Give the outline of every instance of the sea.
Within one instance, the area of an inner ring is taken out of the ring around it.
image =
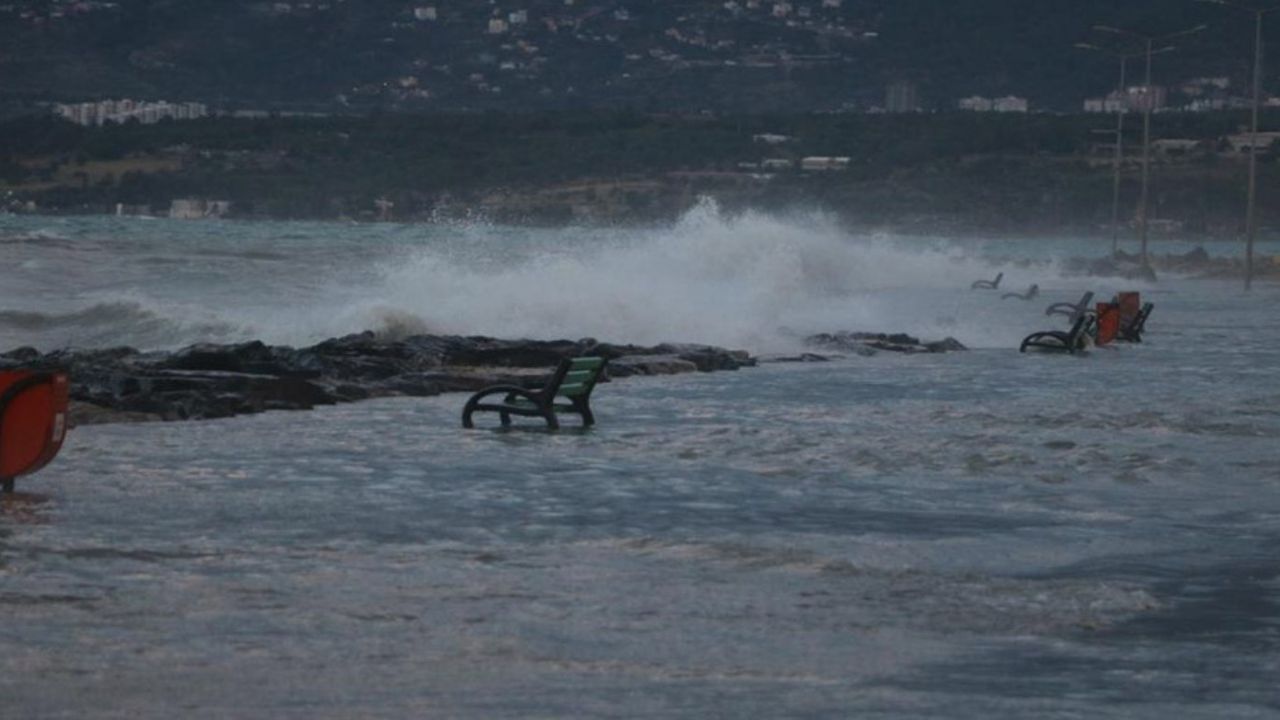
[[[461,394],[391,399],[197,422],[90,425],[72,429],[58,458],[0,502],[0,718],[735,718],[1280,718],[1280,285],[1162,275],[1156,283],[1074,274],[1070,258],[1109,254],[1110,238],[923,237],[850,230],[824,213],[726,213],[707,200],[673,223],[640,227],[529,228],[470,222],[362,224],[0,215],[0,347],[175,349],[195,342],[305,344],[369,329],[391,337],[422,333],[720,344],[768,359],[800,353],[805,335],[852,330],[960,339],[967,353],[856,356],[711,373],[621,379],[596,388],[594,429],[460,428]],[[1067,325],[1045,307],[1132,290],[1155,305],[1142,342],[1071,354],[1018,353],[1022,336]],[[1236,239],[1204,242],[1212,257],[1242,255]],[[1195,244],[1155,239],[1153,253],[1186,252]],[[1259,245],[1260,263],[1280,254],[1280,242]],[[969,288],[1003,271],[1000,290]],[[1038,298],[1001,297],[1038,285]]]

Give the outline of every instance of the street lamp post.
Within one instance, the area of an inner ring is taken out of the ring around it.
[[[1251,12],[1255,14],[1255,30],[1251,130],[1246,218],[1245,290],[1250,291],[1252,282],[1254,246],[1257,231],[1256,196],[1257,155],[1259,111],[1261,93],[1263,16],[1269,13],[1280,9],[1280,5],[1267,8],[1260,8],[1239,4],[1225,0],[1199,0],[1201,1]]]
[[[1119,201],[1121,181],[1121,168],[1123,157],[1123,130],[1127,104],[1124,100],[1127,60],[1134,55],[1114,53],[1104,48],[1087,43],[1076,43],[1077,48],[1106,52],[1119,58],[1120,64],[1119,81],[1117,87],[1117,91],[1122,99],[1117,112],[1117,125],[1114,131],[1115,143],[1113,162],[1113,197],[1111,222],[1112,230],[1112,258],[1118,254],[1119,215]]]
[[[1152,110],[1155,103],[1151,87],[1151,74],[1152,40],[1147,38],[1144,88],[1143,93],[1143,139],[1142,172],[1140,206],[1141,210],[1140,223],[1141,263],[1144,270],[1149,269],[1148,240],[1149,181],[1150,169],[1150,127]]]
[[[1152,56],[1156,53],[1154,49],[1155,43],[1199,32],[1208,27],[1203,25],[1172,33],[1154,36],[1104,25],[1095,25],[1094,29],[1103,32],[1130,36],[1139,39],[1144,43],[1145,49],[1141,54],[1145,56],[1145,73],[1143,99],[1143,144],[1141,189],[1139,205],[1139,228],[1141,248],[1141,263],[1144,270],[1150,271],[1148,248],[1148,217],[1150,162],[1150,123],[1154,102],[1151,90],[1151,78]]]
[[[1121,184],[1121,170],[1123,159],[1123,132],[1126,113],[1128,108],[1127,97],[1125,90],[1127,61],[1131,58],[1144,56],[1145,52],[1131,53],[1122,53],[1090,43],[1075,43],[1077,48],[1102,52],[1120,60],[1119,81],[1116,89],[1121,98],[1118,109],[1116,130],[1110,131],[1101,130],[1096,131],[1115,135],[1113,166],[1112,241],[1112,256],[1116,257],[1118,253],[1119,213],[1119,203]],[[1152,52],[1158,54],[1175,49],[1170,46]]]
[[[1111,231],[1112,247],[1111,254],[1113,258],[1118,257],[1119,217],[1119,202],[1121,182],[1121,175],[1120,170],[1123,150],[1122,146],[1123,120],[1119,119],[1117,129],[1098,129],[1091,131],[1098,134],[1111,135],[1114,139],[1113,176],[1113,185],[1111,217]]]
[[[1112,257],[1116,258],[1118,251],[1119,217],[1118,213],[1121,183],[1121,170],[1123,159],[1123,131],[1127,105],[1125,94],[1126,71],[1128,56],[1120,55],[1120,68],[1118,89],[1120,93],[1120,103],[1117,114],[1117,126],[1115,132],[1115,150],[1113,158],[1113,192],[1112,215]]]

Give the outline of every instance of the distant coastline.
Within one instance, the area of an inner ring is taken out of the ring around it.
[[[1094,116],[963,114],[688,117],[599,112],[574,114],[409,115],[323,117],[221,118],[85,127],[50,117],[27,117],[0,123],[0,212],[408,222],[481,218],[497,223],[540,226],[671,222],[707,196],[729,212],[819,210],[859,228],[889,228],[902,233],[1015,236],[1111,234],[1112,161],[1097,145]],[[1246,161],[1222,139],[1240,118],[1220,114],[1162,120],[1163,134],[1195,139],[1195,152],[1158,155],[1153,162],[1151,236],[1205,239],[1238,237],[1242,231]],[[1130,155],[1121,169],[1120,233],[1131,233],[1139,174],[1138,158]],[[1260,198],[1280,194],[1279,148],[1260,157]],[[1262,234],[1280,227],[1280,204],[1260,203]]]

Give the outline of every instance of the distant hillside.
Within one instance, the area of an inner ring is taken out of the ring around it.
[[[682,116],[577,111],[558,113],[449,113],[240,119],[222,118],[87,128],[47,116],[0,122],[0,210],[82,213],[166,213],[176,199],[228,200],[232,216],[251,218],[375,219],[383,214],[401,221],[474,216],[515,223],[670,221],[706,195],[732,210],[819,208],[859,225],[948,232],[1106,232],[1112,215],[1111,152],[1098,144],[1097,118],[1083,115],[967,113],[896,115],[852,114]],[[1158,116],[1160,136],[1200,141],[1184,151],[1156,153],[1151,172],[1151,216],[1165,227],[1226,238],[1234,235],[1243,216],[1246,158],[1225,139],[1246,116],[1228,113],[1181,113]],[[1280,228],[1280,150],[1279,143],[1260,158],[1260,217],[1267,228]],[[1133,218],[1140,178],[1136,122],[1131,125],[1122,177],[1121,218]],[[1280,127],[1280,112],[1263,118],[1267,127]]]
[[[1170,83],[1196,76],[1225,75],[1241,87],[1249,77],[1252,21],[1243,13],[1188,0],[1113,0],[682,0],[651,2],[616,0],[329,0],[262,2],[243,0],[8,0],[0,4],[0,103],[120,98],[202,100],[220,106],[289,109],[485,110],[620,108],[635,110],[763,112],[863,109],[884,103],[886,83],[901,79],[917,83],[924,108],[947,108],[968,94],[1025,96],[1039,109],[1077,109],[1084,96],[1105,93],[1114,83],[1116,61],[1072,46],[1079,41],[1107,41],[1089,26],[1104,23],[1160,33],[1209,22],[1210,30],[1179,41],[1179,51],[1158,57],[1155,80]],[[1280,41],[1280,18],[1273,18],[1268,37]]]

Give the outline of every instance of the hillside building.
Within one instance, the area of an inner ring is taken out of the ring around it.
[[[230,201],[197,199],[186,198],[188,199],[174,199],[171,204],[168,216],[173,219],[184,219],[184,220],[225,217],[230,213],[231,205]]]
[[[847,170],[850,164],[851,158],[845,157],[811,156],[801,158],[801,169],[807,171],[821,171],[819,172]]]
[[[1243,155],[1249,154],[1253,144],[1253,135],[1249,131],[1230,135],[1226,138],[1232,152]],[[1266,152],[1280,140],[1280,132],[1270,131],[1257,132],[1257,151]]]
[[[1129,110],[1127,102],[1128,98],[1128,94],[1117,91],[1113,91],[1103,98],[1092,98],[1084,100],[1084,111],[1088,113],[1117,113]]]
[[[907,81],[897,81],[890,84],[886,90],[885,111],[892,113],[902,113],[917,112],[921,111],[917,87],[914,83]]]
[[[1029,110],[1029,104],[1026,98],[1015,96],[1006,96],[993,100],[993,105],[992,110],[995,112],[1010,113],[1008,112],[1021,113],[1027,113]]]
[[[55,106],[55,114],[77,124],[87,126],[99,126],[109,123],[123,123],[133,120],[146,124],[152,124],[165,119],[182,120],[192,120],[208,116],[208,107],[201,103],[138,102],[128,99],[68,104],[59,104]]]

